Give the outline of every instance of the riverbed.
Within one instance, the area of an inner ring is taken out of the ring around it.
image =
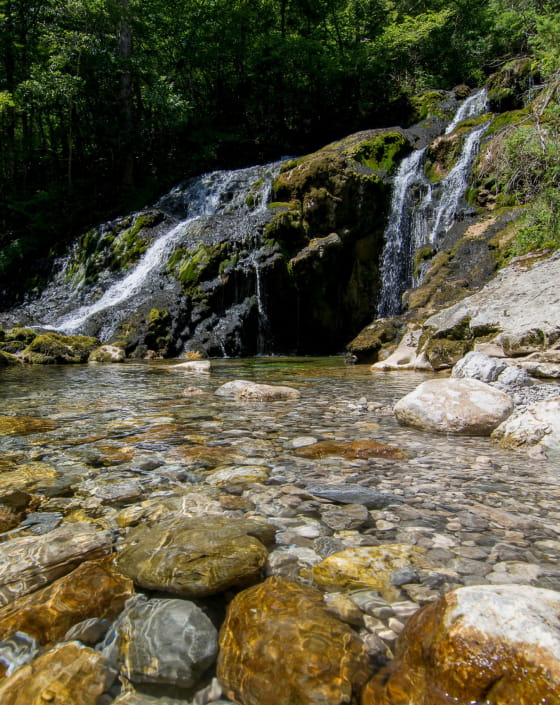
[[[270,358],[213,361],[211,374],[193,374],[174,367],[177,361],[131,362],[109,365],[11,367],[1,370],[0,418],[14,416],[42,420],[15,430],[8,424],[0,429],[0,490],[18,488],[42,497],[39,512],[57,510],[70,517],[80,507],[92,507],[91,516],[107,522],[126,506],[150,497],[172,495],[205,484],[208,473],[230,466],[262,466],[269,476],[262,485],[223,489],[250,498],[251,514],[294,520],[299,515],[296,501],[285,498],[313,483],[357,484],[392,494],[395,502],[370,512],[371,520],[358,531],[332,531],[344,545],[356,545],[362,535],[369,541],[419,543],[457,572],[462,583],[523,582],[560,590],[560,550],[559,469],[554,463],[500,448],[488,438],[428,434],[399,426],[390,410],[395,402],[431,375],[416,373],[372,373],[367,366],[348,366],[342,358]],[[220,385],[235,378],[294,387],[302,393],[300,401],[267,403],[241,402],[213,394]],[[397,447],[405,453],[401,459],[378,458],[302,457],[297,450],[325,440],[340,442],[371,440]],[[105,491],[108,486],[126,487],[127,480],[134,480],[137,494],[129,497]],[[313,545],[302,531],[297,543]]]

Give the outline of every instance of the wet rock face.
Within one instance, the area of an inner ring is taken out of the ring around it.
[[[117,675],[108,665],[106,661],[98,652],[70,641],[40,656],[30,663],[23,666],[0,685],[0,702],[4,705],[43,705],[48,702],[57,705],[98,705],[103,694],[107,692]]]
[[[133,683],[155,683],[171,685],[181,688],[191,688],[214,661],[217,654],[217,630],[203,611],[192,602],[176,599],[162,599],[148,600],[142,596],[135,599],[128,604],[108,638],[109,643],[102,652],[110,661],[118,663],[122,674]]]
[[[91,525],[77,523],[64,525],[42,536],[14,539],[4,545],[0,558],[0,605],[5,605],[17,598],[50,583],[57,578],[68,573],[84,561],[99,558],[111,550],[112,540],[109,532],[96,530]]]
[[[422,384],[396,404],[394,410],[397,420],[404,425],[410,425],[425,431],[472,434],[477,435],[489,435],[504,420],[510,415],[513,409],[513,402],[508,395],[478,380],[472,379],[452,379],[430,380]]]
[[[368,661],[364,646],[349,626],[330,616],[325,609],[321,593],[288,580],[272,577],[259,585],[242,592],[231,603],[220,633],[220,650],[218,664],[218,676],[227,696],[244,705],[293,705],[339,705],[356,702],[369,672]]]
[[[147,589],[158,590],[183,597],[201,597],[221,592],[233,586],[246,585],[256,581],[261,575],[268,553],[265,545],[273,541],[274,531],[268,524],[247,520],[237,520],[226,517],[191,519],[179,516],[172,516],[151,526],[143,526],[131,531],[117,560],[118,568],[139,586]]]
[[[94,617],[112,619],[119,613],[125,602],[133,593],[131,580],[117,574],[107,558],[100,561],[86,562],[64,577],[60,578],[50,585],[29,595],[21,597],[10,604],[0,609],[0,639],[6,638],[15,632],[23,632],[34,637],[43,645],[60,641],[69,629],[83,620]]]
[[[446,595],[437,602],[424,608],[410,619],[400,637],[397,647],[397,660],[388,671],[377,676],[367,685],[362,698],[362,705],[399,705],[404,702],[427,703],[431,705],[447,705],[452,702],[464,705],[475,702],[483,702],[492,705],[529,705],[560,702],[560,596],[557,592],[525,586],[477,586],[461,588]]]

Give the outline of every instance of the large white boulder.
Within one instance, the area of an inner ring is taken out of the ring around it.
[[[513,409],[513,401],[507,394],[479,380],[450,378],[429,380],[423,383],[403,398],[395,405],[394,412],[399,423],[412,426],[426,431],[478,435],[489,435],[503,421],[510,415]]]

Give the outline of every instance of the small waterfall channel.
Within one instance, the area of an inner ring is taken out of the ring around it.
[[[400,314],[402,293],[409,287],[421,283],[421,275],[415,282],[413,272],[414,253],[420,247],[429,245],[437,249],[438,244],[454,224],[463,196],[468,184],[468,177],[487,123],[474,128],[465,138],[460,156],[452,169],[441,181],[431,184],[424,174],[426,149],[416,150],[402,161],[394,179],[389,218],[384,237],[385,242],[381,260],[381,289],[377,313],[377,317],[388,317]],[[486,108],[486,90],[481,90],[471,96],[462,103],[444,134],[449,135],[463,120],[483,114]]]
[[[179,247],[194,251],[200,243],[211,244],[218,238],[217,232],[225,221],[229,238],[239,241],[249,252],[249,265],[244,269],[253,273],[259,316],[266,322],[266,315],[257,254],[255,250],[259,244],[254,235],[266,218],[273,180],[281,166],[281,162],[231,171],[216,171],[191,180],[184,186],[176,187],[154,205],[156,209],[186,216],[161,233],[150,245],[136,265],[122,277],[108,286],[102,295],[93,302],[75,306],[61,314],[59,306],[49,304],[49,290],[43,293],[43,311],[49,312],[42,320],[43,327],[68,334],[86,332],[92,321],[101,321],[95,333],[103,340],[109,339],[120,321],[124,318],[130,307],[137,304],[138,298],[149,297],[150,290],[165,286],[164,277],[170,256]],[[67,275],[63,266],[53,286],[59,288]]]

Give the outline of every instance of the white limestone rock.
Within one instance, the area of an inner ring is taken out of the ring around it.
[[[485,383],[475,379],[458,379],[432,379],[423,383],[395,405],[394,412],[399,423],[412,426],[425,431],[477,435],[488,435],[513,412],[513,402],[509,396]]]

